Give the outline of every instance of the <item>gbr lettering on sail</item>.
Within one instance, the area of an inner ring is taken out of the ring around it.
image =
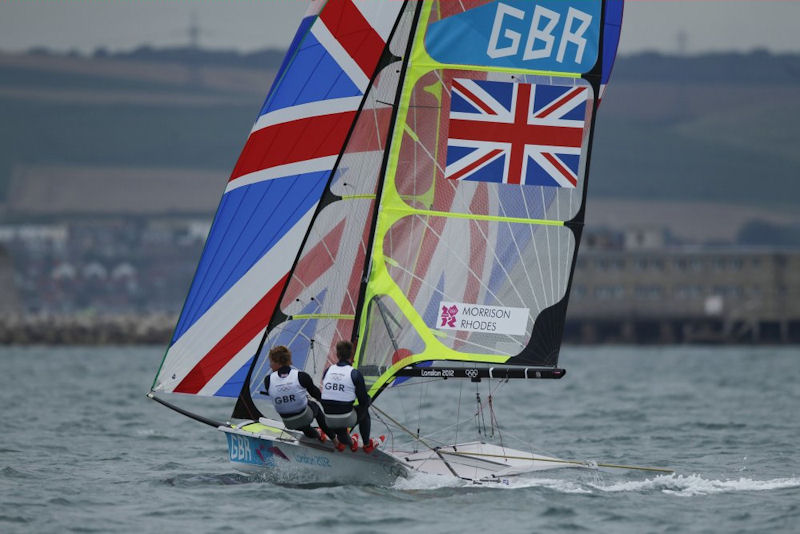
[[[444,64],[483,65],[488,66],[570,73],[587,73],[596,63],[599,46],[601,0],[497,0],[431,23],[425,37],[425,49],[433,59]]]
[[[555,59],[559,64],[564,62],[568,45],[573,45],[575,63],[580,64],[586,49],[587,42],[586,33],[593,19],[592,15],[570,6],[567,11],[565,23],[560,26],[560,34],[554,33],[562,15],[541,5],[535,5],[529,21],[525,11],[500,2],[497,6],[486,55],[494,59],[504,57],[521,55],[522,61],[527,61],[552,57],[555,50]],[[525,37],[524,46],[520,47],[523,37]],[[524,31],[528,34],[523,34],[515,28]],[[505,43],[500,43],[501,36]]]

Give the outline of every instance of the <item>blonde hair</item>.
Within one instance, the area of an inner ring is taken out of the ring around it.
[[[269,352],[269,359],[273,362],[282,366],[287,366],[291,364],[291,352],[286,346],[280,345],[272,348]]]

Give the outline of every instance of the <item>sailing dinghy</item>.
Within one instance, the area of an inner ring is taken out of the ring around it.
[[[534,471],[582,464],[493,443],[485,424],[477,440],[466,443],[447,442],[424,433],[425,419],[410,420],[391,410],[391,397],[415,397],[414,389],[447,380],[479,386],[517,379],[560,379],[565,373],[558,361],[568,299],[584,218],[589,162],[597,108],[617,51],[622,15],[622,0],[459,0],[422,1],[331,0],[311,2],[227,184],[173,336],[148,396],[184,415],[218,428],[227,438],[229,459],[237,469],[255,471],[280,482],[386,483],[415,471],[478,481],[496,481]],[[374,453],[340,451],[285,427],[262,390],[269,367],[267,352],[278,344],[291,348],[294,366],[309,373],[317,383],[334,358],[334,345],[345,338],[356,343],[355,366],[364,374],[372,399],[373,429],[385,423],[390,439]],[[165,394],[236,398],[230,422],[218,421],[180,407]],[[496,428],[491,389],[485,398],[477,394],[476,415],[490,414],[492,431]],[[439,406],[436,413],[450,412],[457,429],[460,407]]]

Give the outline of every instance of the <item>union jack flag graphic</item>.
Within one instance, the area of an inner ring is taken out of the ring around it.
[[[451,104],[445,177],[449,179],[575,188],[577,184],[589,92],[586,86],[562,86],[465,79],[453,79],[451,89]]]

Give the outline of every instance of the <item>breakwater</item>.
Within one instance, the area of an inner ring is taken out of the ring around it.
[[[800,343],[800,321],[728,321],[718,318],[686,317],[667,320],[643,318],[582,318],[568,318],[563,334],[565,343],[584,345],[602,345],[607,344],[632,345],[711,344],[715,345],[768,344],[779,345]],[[140,315],[48,315],[0,315],[0,345],[157,345],[166,346],[169,342],[178,316],[170,314],[159,313]]]
[[[59,315],[41,314],[39,315],[10,315],[0,316],[0,345],[28,345],[35,344],[58,345],[135,345],[153,344],[167,346],[178,316],[167,314],[130,315]]]

